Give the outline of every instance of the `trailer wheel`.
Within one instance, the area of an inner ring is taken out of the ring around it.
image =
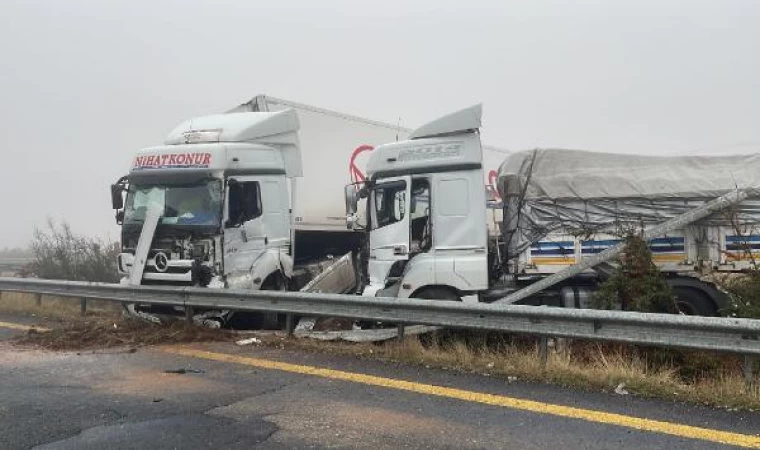
[[[715,304],[708,295],[701,290],[689,287],[679,286],[674,286],[672,291],[676,298],[676,306],[679,312],[686,315],[707,316],[713,316],[717,315],[717,308]]]
[[[424,288],[420,291],[412,295],[413,298],[426,299],[432,299],[450,301],[461,301],[460,297],[450,289],[439,287],[432,287],[428,288]]]

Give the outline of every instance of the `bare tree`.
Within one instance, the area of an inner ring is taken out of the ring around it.
[[[49,279],[58,279],[80,281],[117,282],[119,278],[116,265],[116,258],[119,252],[119,247],[117,243],[105,242],[97,238],[77,235],[73,233],[68,223],[64,222],[57,224],[49,218],[46,230],[35,229],[31,247],[35,259],[31,264],[30,269],[31,273],[40,278]]]

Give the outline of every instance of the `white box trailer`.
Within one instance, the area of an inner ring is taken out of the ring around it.
[[[377,145],[407,138],[408,130],[393,125],[264,95],[259,95],[227,112],[275,112],[291,109],[296,111],[300,124],[299,136],[302,152],[303,176],[295,180],[295,213],[294,222],[297,230],[334,231],[346,232],[345,218],[344,187],[358,177],[363,177],[363,164],[369,151]]]
[[[297,112],[300,123],[300,140],[302,149],[303,177],[295,181],[296,190],[295,219],[296,230],[313,231],[333,231],[342,233],[346,231],[344,195],[344,187],[351,183],[364,180],[366,173],[366,165],[374,147],[394,141],[407,140],[411,129],[303,104],[266,95],[259,95],[228,112],[272,112],[292,109]],[[507,149],[483,145],[484,182],[492,196],[498,197],[496,182],[499,167],[509,153]]]

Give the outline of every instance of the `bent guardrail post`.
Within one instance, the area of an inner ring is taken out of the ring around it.
[[[744,355],[744,362],[743,367],[745,386],[745,391],[749,393],[751,391],[753,383],[753,359],[752,355]]]
[[[286,336],[291,337],[294,335],[295,325],[294,317],[293,314],[287,314],[286,317],[285,326]]]
[[[540,363],[542,370],[546,370],[548,359],[548,336],[541,336],[539,346],[539,357]]]

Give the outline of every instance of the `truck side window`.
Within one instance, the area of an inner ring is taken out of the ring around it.
[[[229,223],[234,226],[238,225],[261,216],[262,212],[262,207],[259,182],[254,181],[248,182],[238,182],[229,186]]]
[[[373,190],[374,200],[375,223],[373,224],[375,228],[380,228],[403,220],[405,213],[406,191],[406,182],[402,181],[395,181],[379,185]]]
[[[432,243],[430,213],[430,186],[428,180],[424,179],[415,179],[412,184],[410,215],[411,223],[411,247],[413,252],[426,251],[430,249]]]

